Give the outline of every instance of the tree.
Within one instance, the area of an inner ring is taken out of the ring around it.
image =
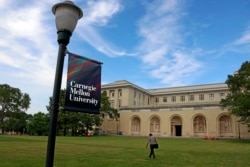
[[[72,136],[76,135],[78,130],[80,129],[81,130],[85,129],[85,131],[92,130],[91,128],[94,126],[98,126],[101,124],[101,120],[99,115],[93,114],[84,113],[76,112],[62,111],[59,111],[58,115],[57,124],[57,134],[64,135],[64,136],[68,134],[70,131]],[[64,106],[66,91],[65,89],[60,92],[59,106]],[[49,104],[50,105],[46,106],[50,114],[52,111],[52,97],[50,97]]]
[[[26,92],[25,94],[24,92],[23,97],[21,100],[21,104],[23,109],[26,111],[28,110],[30,103],[31,100],[28,94]]]
[[[117,109],[113,108],[110,103],[109,98],[107,95],[107,92],[105,91],[103,91],[101,95],[101,115],[103,120],[106,117],[110,118],[114,120],[115,119],[117,126],[117,134],[119,134],[118,129],[118,122],[120,115]]]
[[[11,118],[12,114],[11,113],[27,112],[25,111],[29,108],[30,102],[30,98],[28,94],[24,93],[21,92],[20,89],[11,87],[7,84],[1,84],[0,87],[0,127],[2,130],[2,134],[4,130],[4,119],[9,119],[13,120],[15,119]]]
[[[5,130],[10,132],[14,132],[19,134],[23,134],[25,132],[27,123],[28,114],[27,114],[24,112],[10,112],[12,113],[8,113],[3,123],[4,127]]]
[[[229,89],[229,93],[227,94],[226,98],[221,100],[221,104],[223,108],[227,108],[231,113],[239,117],[240,119],[239,121],[243,123],[248,125],[250,128],[250,62],[247,61],[242,64],[240,69],[233,75],[228,75],[228,77],[225,83],[227,84]]]
[[[27,126],[27,130],[28,134],[32,135],[36,135],[40,136],[43,135],[47,135],[48,133],[49,118],[48,114],[42,113],[43,112],[39,112],[33,115],[33,116],[29,118]]]
[[[118,119],[120,115],[119,116],[118,110],[112,107],[111,106],[109,99],[107,95],[107,92],[105,91],[103,91],[101,95],[101,115],[103,119],[105,116],[109,116],[111,118],[116,119],[117,122],[118,120]]]

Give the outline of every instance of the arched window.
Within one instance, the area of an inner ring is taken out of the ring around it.
[[[155,117],[153,117],[150,121],[150,132],[155,132],[159,133],[160,131],[160,122],[159,118]]]
[[[140,132],[140,119],[137,117],[136,117],[132,119],[132,123],[131,130],[132,134],[136,134]]]
[[[196,116],[193,122],[194,133],[206,133],[206,121],[204,117],[202,116]]]
[[[219,125],[220,127],[219,126],[220,133],[232,133],[232,124],[231,117],[226,115],[225,115],[221,117],[220,117],[219,121]]]

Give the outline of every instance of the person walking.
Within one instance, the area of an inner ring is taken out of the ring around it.
[[[155,137],[150,133],[149,136],[148,141],[146,145],[146,149],[147,148],[149,144],[150,146],[150,152],[149,157],[150,159],[152,155],[155,160],[155,155],[154,150],[155,146],[154,148],[155,144],[157,144],[157,141]]]

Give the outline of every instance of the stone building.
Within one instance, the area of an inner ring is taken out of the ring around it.
[[[179,136],[184,137],[203,137],[205,136],[215,138],[223,137],[230,138],[249,138],[250,136],[247,126],[238,122],[238,118],[230,114],[226,109],[222,109],[219,104],[221,99],[226,97],[228,91],[227,84],[221,83],[175,87],[151,89],[145,89],[125,80],[122,80],[107,84],[102,85],[102,91],[106,91],[112,107],[117,108],[120,114],[120,119],[117,121],[107,118],[104,121],[102,127],[103,132],[109,134],[115,134],[119,133],[124,135],[147,136],[150,132],[156,136],[169,137]]]

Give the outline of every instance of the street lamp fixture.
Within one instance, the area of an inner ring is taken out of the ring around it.
[[[70,1],[63,1],[65,2],[58,3],[53,6],[52,9],[53,14],[56,16],[56,25],[58,37],[57,41],[58,41],[59,46],[57,62],[56,70],[55,75],[54,85],[52,101],[52,108],[50,118],[50,124],[48,138],[47,150],[46,161],[46,167],[53,167],[54,155],[55,146],[56,132],[56,128],[57,120],[59,109],[59,100],[61,88],[61,84],[63,71],[64,58],[66,53],[66,47],[68,44],[70,40],[70,38],[76,26],[77,22],[83,15],[83,13],[81,9],[72,2]]]
[[[83,16],[83,12],[82,11],[78,6],[74,5],[74,3],[70,1],[66,1],[64,2],[55,4],[52,8],[52,11],[53,13],[56,17],[56,26],[58,33],[58,43],[64,43],[66,46],[69,42],[69,39],[75,28],[78,20],[79,19]]]

